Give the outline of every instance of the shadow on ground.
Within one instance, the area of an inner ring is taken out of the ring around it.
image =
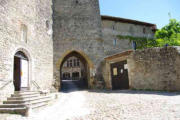
[[[117,93],[126,94],[145,94],[154,95],[152,94],[156,95],[169,96],[176,96],[180,95],[180,92],[175,92],[159,91],[150,91],[146,90],[148,91],[140,90],[88,90],[87,87],[84,87],[83,84],[78,81],[71,81],[67,80],[69,81],[62,81],[62,87],[60,91],[60,92],[67,93],[79,91],[85,91],[99,93],[104,93],[108,94],[115,93],[119,94]]]
[[[156,95],[169,96],[176,96],[180,95],[180,92],[174,92],[160,91],[151,91],[137,90],[88,90],[88,92],[104,93],[110,94],[113,93],[130,94],[147,94],[152,95],[152,94]]]
[[[84,83],[81,82],[83,81],[75,80],[63,80],[62,83],[62,87],[60,91],[66,93],[68,93],[78,91],[87,90],[87,88],[84,84]]]

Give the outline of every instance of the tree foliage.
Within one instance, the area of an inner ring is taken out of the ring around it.
[[[165,26],[161,29],[157,30],[155,34],[155,38],[153,39],[149,39],[145,37],[141,37],[125,36],[120,35],[116,36],[120,39],[122,39],[129,40],[131,42],[136,42],[137,48],[138,49],[148,48],[155,47],[162,47],[166,45],[171,46],[180,46],[180,22],[175,19],[170,19],[169,22],[169,24]]]
[[[179,22],[175,19],[170,19],[169,22],[169,24],[165,26],[161,29],[159,30],[155,33],[155,37],[158,44],[156,45],[160,47],[166,45],[164,44],[168,44],[170,46],[179,46],[180,44],[180,22]]]

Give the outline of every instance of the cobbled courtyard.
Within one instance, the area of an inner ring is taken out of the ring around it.
[[[133,91],[128,90],[124,91],[77,91],[65,93],[60,93],[59,97],[55,103],[50,106],[32,112],[29,117],[23,117],[19,115],[15,115],[1,114],[0,116],[0,120],[180,120],[180,93],[155,92],[141,91]]]

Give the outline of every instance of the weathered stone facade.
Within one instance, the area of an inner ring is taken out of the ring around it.
[[[29,60],[29,79],[30,89],[37,89],[35,85],[34,85],[32,81],[36,81],[37,84],[43,89],[49,89],[49,91],[52,86],[53,72],[53,45],[51,30],[52,32],[52,7],[51,9],[52,1],[50,0],[23,0],[25,1],[19,0],[12,0],[14,1],[6,0],[1,0],[0,3],[0,59],[0,98],[6,97],[14,91],[13,78],[13,74],[14,56],[17,51],[21,51],[26,54]],[[3,86],[8,83],[4,88],[1,88]]]
[[[113,17],[107,16],[102,16],[102,28],[104,44],[104,49],[106,56],[112,55],[118,53],[131,49],[132,49],[132,44],[129,40],[125,39],[120,39],[117,37],[118,35],[127,36],[137,37],[148,38],[154,38],[155,28],[156,30],[156,25],[154,24],[143,22],[133,20],[122,18]]]
[[[65,56],[74,51],[78,52],[81,56],[86,56],[85,58],[88,63],[89,69],[89,75],[88,79],[90,89],[91,88],[95,85],[92,83],[100,77],[96,78],[96,76],[100,76],[101,73],[96,72],[99,66],[101,61],[103,60],[104,52],[104,51],[101,28],[101,20],[99,8],[99,4],[98,0],[54,0],[54,13],[53,17],[54,21],[53,27],[54,37],[53,35],[54,49],[54,78],[56,82],[55,83],[56,87],[59,88],[60,86],[60,72],[59,70],[61,65],[61,61],[63,60]]]
[[[180,47],[166,47],[164,48],[155,48],[143,50],[134,51],[128,59],[128,67],[129,73],[130,85],[132,89],[137,89],[156,90],[162,90],[175,91],[179,91],[180,89],[180,70],[179,72],[180,66]]]
[[[36,90],[38,86],[33,83],[36,82],[40,88],[50,90],[54,88],[58,91],[61,86],[60,83],[60,68],[64,61],[63,61],[69,54],[74,53],[85,61],[89,88],[101,87],[104,82],[104,71],[105,66],[104,59],[105,57],[131,48],[131,44],[126,40],[118,40],[116,35],[129,35],[141,37],[148,37],[152,38],[154,34],[153,30],[154,24],[147,23],[130,20],[122,21],[124,20],[106,18],[106,19],[100,16],[99,4],[98,0],[36,0],[26,1],[16,0],[12,1],[6,0],[1,0],[0,5],[0,46],[0,98],[7,96],[14,91],[13,78],[14,54],[19,51],[23,52],[27,57],[29,61],[28,75],[29,79],[29,88],[32,90]],[[146,29],[146,34],[142,33],[142,29]],[[117,39],[116,44],[112,44],[114,39]]]

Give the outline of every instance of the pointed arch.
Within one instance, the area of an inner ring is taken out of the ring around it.
[[[94,68],[94,67],[93,63],[87,55],[83,52],[82,51],[70,50],[71,51],[66,51],[58,61],[56,65],[57,69],[60,70],[60,67],[63,63],[63,59],[64,61],[65,57],[74,52],[79,54],[85,59],[88,64],[90,68]]]
[[[90,59],[84,52],[80,51],[73,50],[71,51],[66,51],[58,61],[56,65],[57,68],[59,72],[60,86],[59,85],[60,89],[59,87],[60,90],[62,86],[61,87],[62,81],[62,72],[61,70],[64,63],[67,59],[73,56],[77,57],[84,65],[86,70],[86,73],[85,78],[87,83],[87,87],[90,88],[91,86],[91,84],[93,80],[91,77],[91,72],[94,68],[94,64],[93,63]]]

